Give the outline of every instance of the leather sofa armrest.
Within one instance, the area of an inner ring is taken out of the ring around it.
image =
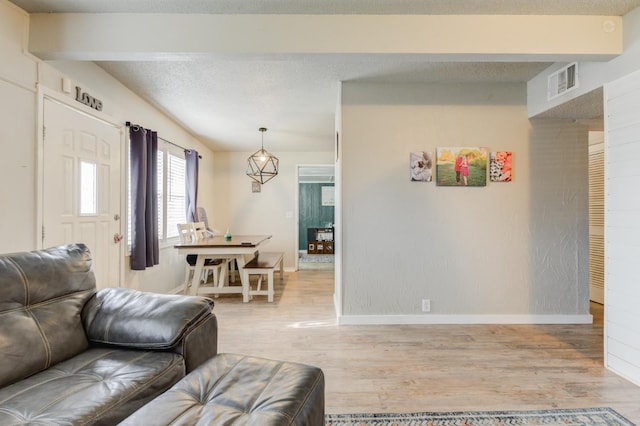
[[[207,298],[194,296],[156,294],[121,288],[106,288],[98,291],[86,304],[82,313],[83,324],[90,343],[112,345],[140,349],[175,350],[182,354],[185,337],[191,337],[200,324],[208,324],[209,334],[213,330],[217,336],[215,317],[212,312],[213,301]],[[213,323],[208,317],[213,317]]]
[[[190,372],[207,360],[217,355],[217,319],[214,315],[210,315],[191,327],[186,331],[181,344],[175,348],[175,352],[181,354],[185,361],[186,373]]]

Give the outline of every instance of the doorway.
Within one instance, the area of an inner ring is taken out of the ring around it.
[[[121,234],[121,135],[119,127],[60,102],[45,97],[43,104],[43,130],[42,207],[42,248],[72,243],[85,243],[91,252],[97,288],[120,286],[121,256],[120,238]]]
[[[334,270],[334,243],[335,193],[335,167],[331,165],[299,165],[297,173],[297,244],[296,269],[327,269]]]

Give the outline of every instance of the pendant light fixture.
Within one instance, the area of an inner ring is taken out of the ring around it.
[[[248,158],[248,164],[246,174],[253,179],[261,184],[265,183],[277,175],[279,163],[279,159],[264,149],[264,134],[267,130],[267,128],[262,127],[258,129],[262,134],[262,146],[260,150],[256,152]]]

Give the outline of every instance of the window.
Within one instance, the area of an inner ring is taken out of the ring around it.
[[[178,237],[177,224],[186,222],[186,209],[185,205],[186,195],[185,183],[186,163],[183,150],[159,139],[158,144],[157,172],[158,218],[158,238],[161,244],[173,238]],[[128,239],[130,248],[131,236],[131,182],[129,178],[128,183]],[[130,164],[128,164],[128,176],[130,176]]]
[[[165,215],[164,202],[164,159],[165,153],[160,147],[161,143],[159,140],[159,146],[157,156],[157,176],[158,188],[157,186],[158,210],[157,214],[158,220],[158,238],[160,242],[164,239],[164,223],[163,219]]]
[[[174,152],[168,151],[168,158],[166,170],[166,201],[163,203],[166,207],[166,220],[165,239],[169,238],[178,237],[177,223],[186,223],[186,184],[185,180],[186,164],[183,151],[179,151],[179,156]]]

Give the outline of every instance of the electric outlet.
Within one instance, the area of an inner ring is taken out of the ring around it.
[[[422,299],[422,311],[425,312],[430,312],[431,308],[431,306],[430,299]]]

